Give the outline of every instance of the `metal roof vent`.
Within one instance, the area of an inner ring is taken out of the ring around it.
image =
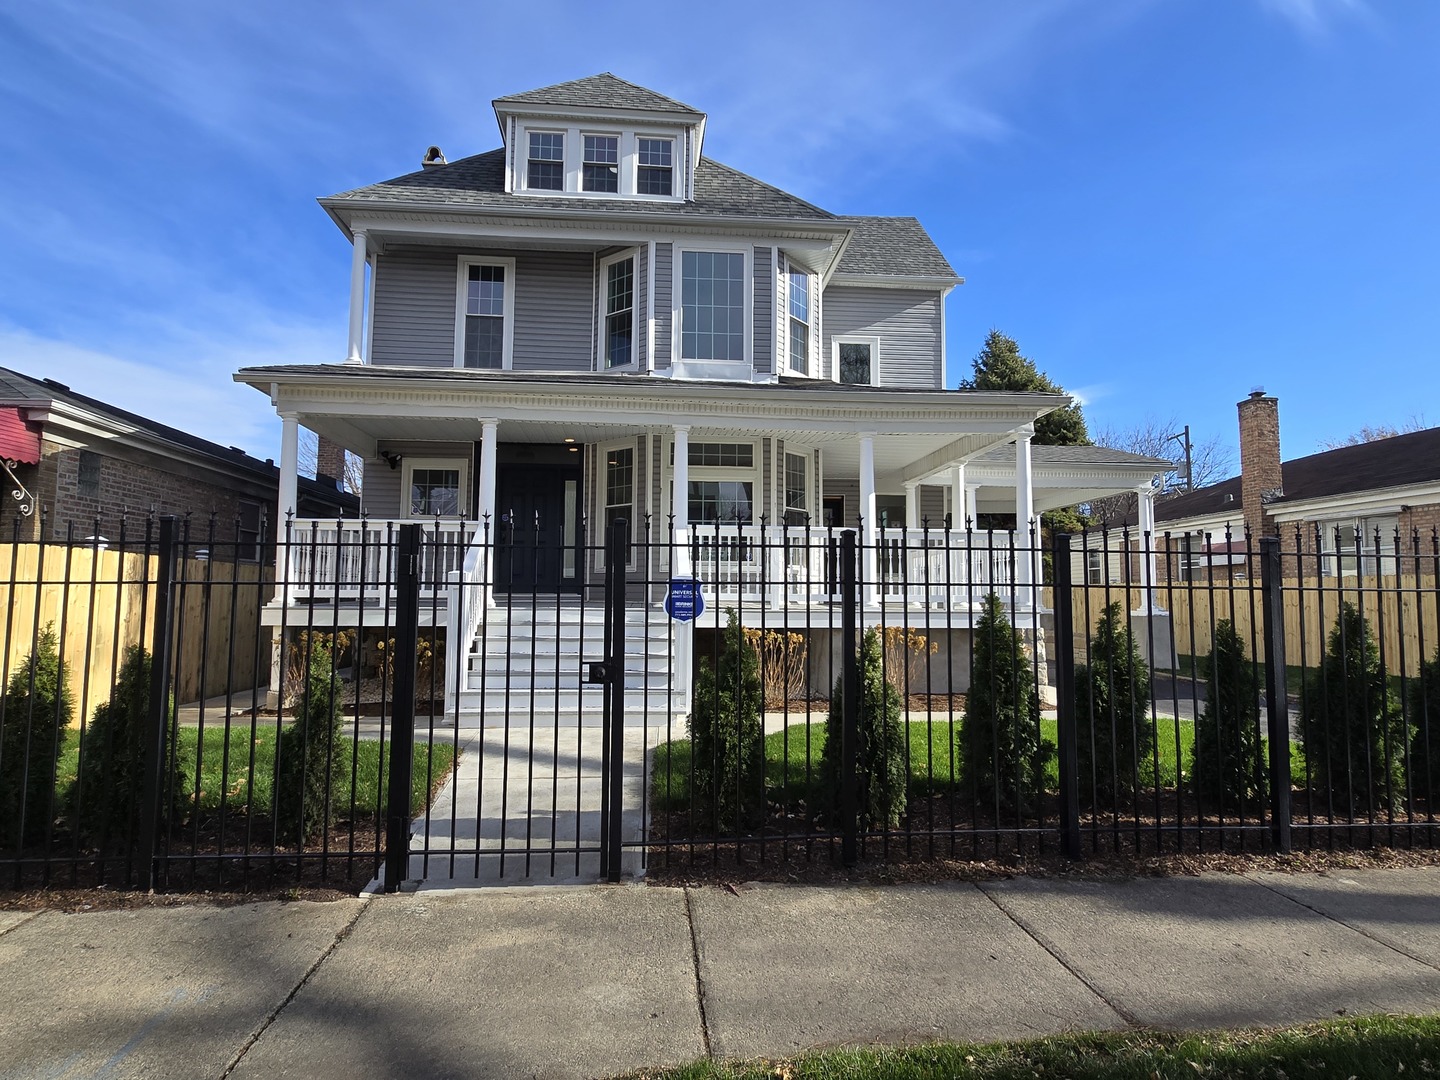
[[[447,161],[439,146],[431,145],[427,149],[422,159],[422,168],[427,168],[445,165]]]

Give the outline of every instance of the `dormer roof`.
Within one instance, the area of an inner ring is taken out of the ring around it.
[[[684,114],[697,118],[705,115],[699,110],[606,72],[599,74],[494,99],[493,104],[497,112],[519,111],[515,107],[541,106],[613,110],[617,109]]]

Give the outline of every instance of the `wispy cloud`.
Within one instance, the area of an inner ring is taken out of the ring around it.
[[[1373,20],[1374,13],[1365,0],[1260,0],[1262,7],[1287,21],[1307,37],[1318,39],[1328,36],[1336,24],[1345,19]]]

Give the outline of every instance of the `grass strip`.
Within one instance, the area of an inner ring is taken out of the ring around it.
[[[815,1080],[844,1077],[856,1080],[1033,1080],[1036,1076],[1080,1080],[1193,1080],[1197,1077],[1272,1080],[1418,1078],[1440,1076],[1440,1017],[1379,1015],[1282,1028],[1180,1034],[1143,1031],[1052,1036],[1040,1039],[980,1045],[945,1043],[903,1048],[864,1048],[823,1051],[785,1059],[742,1062],[702,1061],[677,1068],[627,1074],[633,1080]]]

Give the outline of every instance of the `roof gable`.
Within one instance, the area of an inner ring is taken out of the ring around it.
[[[494,99],[493,104],[498,111],[508,105],[529,105],[602,109],[606,108],[702,115],[699,110],[646,88],[619,78],[610,72],[599,74]]]
[[[846,216],[840,219],[853,228],[852,238],[841,259],[836,272],[841,275],[870,276],[919,276],[957,278],[955,272],[918,220],[911,217]]]

